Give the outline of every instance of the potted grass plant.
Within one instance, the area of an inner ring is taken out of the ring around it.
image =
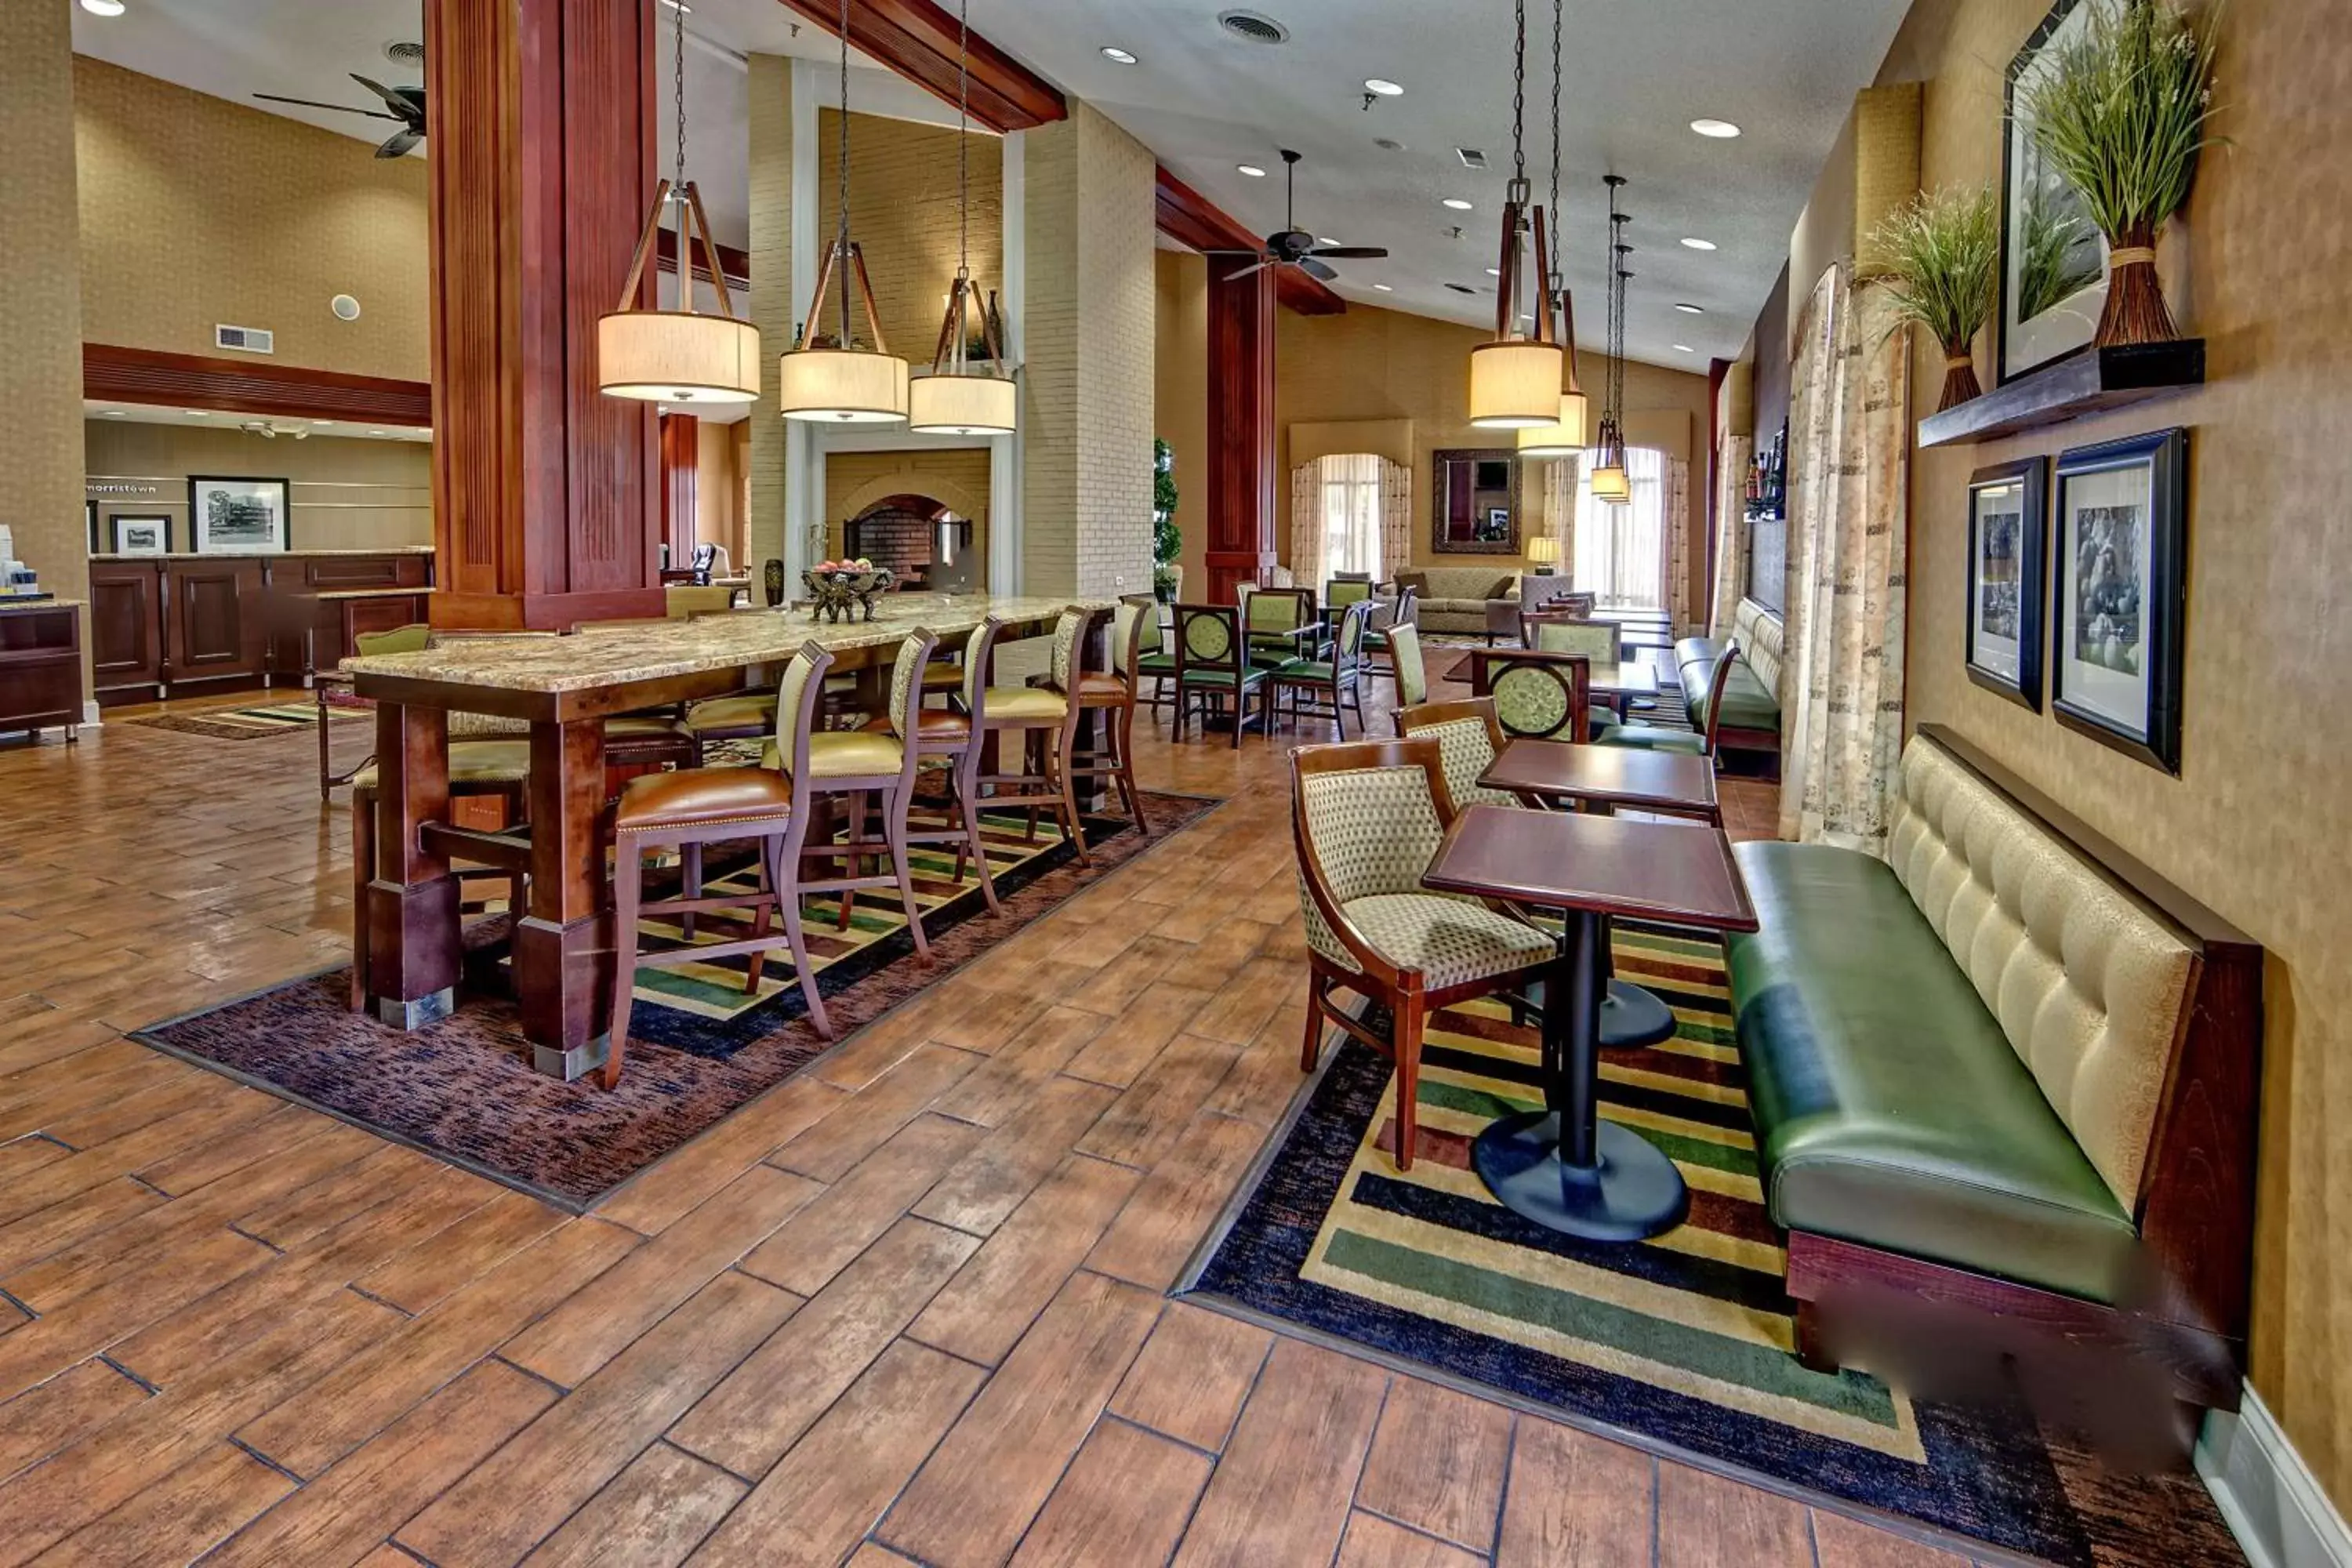
[[[1972,342],[1992,310],[1998,289],[1999,223],[1995,194],[1987,187],[1922,193],[1880,225],[1873,240],[1894,279],[1893,300],[1899,317],[1920,326],[1936,339],[1945,353],[1948,369],[1937,411],[1948,410],[1981,395],[1973,362]]]
[[[2210,134],[2214,36],[2170,0],[2123,0],[2121,5],[2095,8],[2080,36],[2054,50],[2048,68],[2024,94],[2021,105],[2041,155],[2072,185],[2108,246],[2109,288],[2094,342],[2102,346],[2166,342],[2179,336],[2154,266],[2160,232],[2189,195],[2200,153],[2218,140]]]

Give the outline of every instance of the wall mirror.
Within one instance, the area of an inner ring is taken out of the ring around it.
[[[1433,549],[1438,553],[1520,554],[1521,474],[1513,448],[1438,449],[1433,456]]]

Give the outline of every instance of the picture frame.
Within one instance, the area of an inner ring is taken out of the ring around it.
[[[2019,97],[2053,50],[2080,36],[2101,7],[2112,9],[2126,0],[2058,0],[2009,65],[2005,75],[1998,310],[1995,321],[1996,382],[2000,385],[2091,347],[2107,293],[2107,274],[2105,239],[2090,222],[2071,185],[2044,166],[2032,142],[2030,120],[2018,113]]]
[[[109,520],[111,553],[125,556],[158,556],[171,553],[173,542],[172,519],[166,515],[139,515],[117,513]]]
[[[2061,724],[2170,773],[2180,772],[2187,552],[2187,431],[2175,428],[2066,450],[2057,459],[2053,489],[2052,711]]]
[[[2047,504],[2048,460],[2040,456],[1979,468],[1971,475],[1969,487],[1967,602],[1963,616],[1965,672],[1975,684],[2037,712],[2042,707],[2045,583],[2049,526]]]
[[[1433,553],[1519,555],[1522,530],[1524,468],[1514,447],[1494,448],[1441,448],[1433,452],[1431,543]]]
[[[192,550],[197,554],[254,554],[283,552],[290,548],[289,485],[288,479],[236,476],[192,476],[187,480]]]

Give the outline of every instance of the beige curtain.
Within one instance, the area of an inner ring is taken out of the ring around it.
[[[1559,573],[1572,579],[1576,567],[1575,540],[1580,466],[1578,458],[1570,457],[1552,459],[1543,464],[1541,474],[1541,527],[1559,545]]]
[[[1745,513],[1748,468],[1752,460],[1753,438],[1748,435],[1726,434],[1720,444],[1717,458],[1714,571],[1706,636],[1721,640],[1731,636],[1736,610],[1747,586],[1748,531]]]
[[[1780,836],[1883,853],[1902,737],[1908,445],[1908,346],[1885,283],[1853,284],[1847,263],[1823,275],[1807,305],[1793,384],[1789,474],[1790,521]]]
[[[1291,537],[1287,561],[1295,581],[1320,584],[1326,552],[1323,488],[1321,482],[1321,458],[1294,468],[1291,477]]]
[[[1668,545],[1665,554],[1666,582],[1661,602],[1670,610],[1674,635],[1679,638],[1695,625],[1691,580],[1691,565],[1693,535],[1689,490],[1689,464],[1685,458],[1669,455],[1664,463],[1664,510]]]
[[[1382,457],[1379,471],[1381,504],[1381,576],[1391,579],[1412,561],[1412,468]]]

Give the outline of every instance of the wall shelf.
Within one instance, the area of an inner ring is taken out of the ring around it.
[[[1983,442],[2125,405],[2205,383],[2205,343],[2200,338],[2167,342],[2088,350],[2032,372],[1968,402],[1922,419],[1917,426],[1917,447],[1924,448]]]

